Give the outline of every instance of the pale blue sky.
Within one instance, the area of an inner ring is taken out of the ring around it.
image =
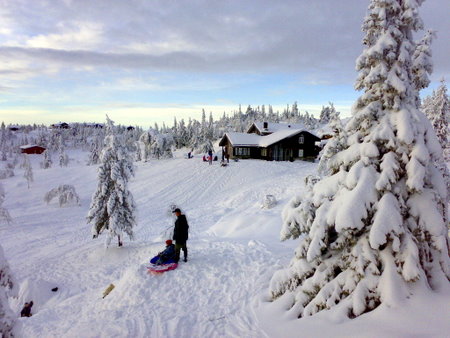
[[[238,0],[222,1],[208,0],[160,1],[80,0],[0,0],[0,120],[9,123],[44,123],[85,121],[102,123],[106,113],[118,123],[150,126],[155,122],[172,124],[173,118],[200,117],[203,108],[217,117],[237,110],[239,105],[271,105],[280,110],[297,100],[301,112],[316,113],[331,100],[344,116],[350,114],[350,107],[359,94],[353,90],[355,60],[362,50],[360,29],[369,0],[289,0],[285,1],[257,0]],[[426,28],[436,29],[438,37],[433,44],[434,70],[431,87],[424,94],[436,87],[439,79],[450,74],[449,43],[450,39],[449,2],[444,0],[427,0],[421,10]]]

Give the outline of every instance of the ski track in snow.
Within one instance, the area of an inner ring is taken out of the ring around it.
[[[232,162],[228,167],[221,167],[217,161],[211,166],[197,158],[154,161],[138,164],[136,177],[129,183],[138,207],[138,224],[133,242],[126,240],[124,248],[117,248],[114,241],[109,249],[104,248],[103,236],[93,241],[85,221],[91,197],[96,185],[96,167],[76,166],[42,170],[34,163],[35,181],[29,191],[21,174],[3,182],[7,192],[5,204],[16,222],[13,226],[0,228],[2,246],[18,281],[28,281],[31,285],[43,282],[60,287],[58,292],[40,303],[35,301],[34,316],[20,320],[24,337],[264,337],[265,333],[260,327],[252,309],[267,289],[269,279],[281,260],[286,264],[292,254],[293,243],[278,243],[281,209],[290,197],[301,190],[303,177],[315,170],[316,164],[301,162],[294,163],[251,161]],[[180,263],[178,269],[159,275],[149,275],[146,268],[149,259],[163,248],[163,243],[174,220],[167,210],[172,202],[186,212],[190,226],[189,261]],[[73,184],[81,198],[82,205],[60,208],[54,203],[45,206],[43,195],[52,188],[62,183]],[[260,206],[265,194],[273,194],[280,200],[276,209],[262,210]],[[116,288],[103,300],[102,292],[112,282]],[[23,296],[14,307],[18,312],[23,302],[30,300]],[[228,237],[226,228],[234,224],[236,230]]]

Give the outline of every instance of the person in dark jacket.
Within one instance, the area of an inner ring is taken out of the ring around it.
[[[184,255],[184,262],[187,262],[187,258],[188,254],[186,243],[188,239],[188,232],[189,226],[186,219],[186,216],[182,214],[180,209],[176,208],[173,212],[177,217],[175,224],[173,238],[175,241],[175,262],[179,263],[178,262],[180,258],[180,252],[182,248]]]
[[[21,311],[21,317],[30,317],[32,316],[31,311],[31,309],[33,305],[33,301],[28,302],[30,303],[25,303],[23,309]]]

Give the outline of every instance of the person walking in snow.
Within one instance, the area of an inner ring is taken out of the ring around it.
[[[175,261],[177,264],[180,258],[180,252],[182,248],[184,255],[184,262],[187,262],[187,258],[188,254],[186,243],[188,239],[188,232],[189,226],[187,222],[186,216],[182,214],[180,209],[176,208],[173,212],[177,218],[175,224],[173,236],[173,240],[175,241]]]

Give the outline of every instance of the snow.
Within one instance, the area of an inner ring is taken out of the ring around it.
[[[260,136],[256,134],[252,134],[233,132],[229,132],[225,134],[233,145],[236,146],[258,146],[260,141],[261,136]]]
[[[299,161],[291,163],[243,160],[222,168],[217,162],[210,166],[197,159],[183,159],[180,151],[173,159],[137,163],[136,176],[128,182],[138,210],[135,241],[124,240],[124,246],[104,248],[103,239],[92,239],[90,227],[86,222],[90,201],[97,184],[97,166],[85,166],[88,153],[66,151],[71,159],[67,167],[39,168],[42,155],[29,155],[35,177],[29,188],[19,168],[15,176],[2,180],[6,195],[3,205],[9,212],[14,221],[13,225],[0,224],[0,243],[19,288],[18,298],[11,301],[11,307],[18,316],[24,303],[33,300],[32,318],[18,318],[17,337],[307,337],[444,336],[450,332],[450,288],[444,283],[440,293],[421,288],[401,304],[396,301],[395,290],[384,290],[383,294],[390,299],[390,303],[352,320],[347,319],[338,309],[323,311],[314,316],[299,319],[286,311],[292,301],[291,295],[285,295],[275,302],[269,302],[269,285],[274,272],[288,265],[299,240],[279,242],[282,210],[295,194],[302,193],[304,176],[316,174],[317,164]],[[168,211],[171,204],[178,205],[187,216],[190,225],[189,262],[181,263],[177,269],[157,276],[149,275],[146,270],[149,259],[163,248],[174,220]],[[55,203],[47,205],[43,199],[45,192],[62,184],[73,184],[80,198],[80,206],[71,205],[61,208]],[[358,189],[373,188],[375,182],[366,182],[365,167],[359,172],[350,172],[346,182]],[[261,202],[266,195],[274,195],[278,203],[272,209],[261,209]],[[416,199],[407,201],[417,209],[428,207],[421,205],[421,198],[419,194]],[[103,291],[112,283],[116,286],[106,298],[102,299]],[[355,201],[350,207],[371,201]],[[50,291],[57,286],[58,292]],[[385,234],[389,229],[380,229]]]

